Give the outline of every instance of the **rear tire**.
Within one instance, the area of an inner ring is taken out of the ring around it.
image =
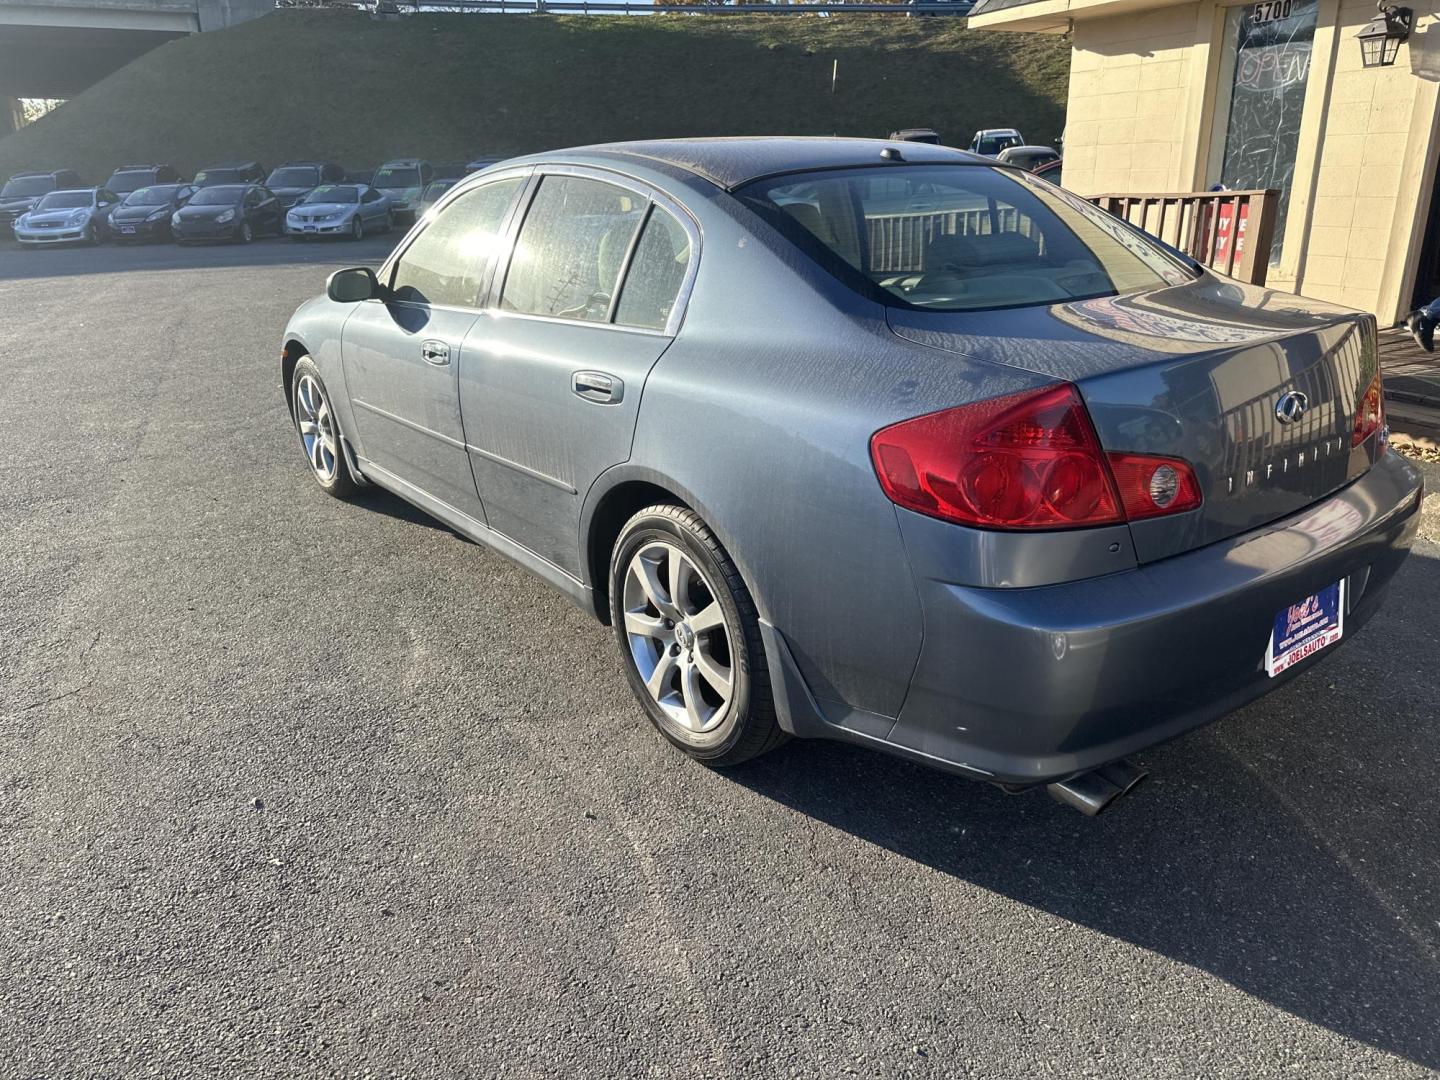
[[[689,509],[659,503],[637,513],[624,526],[612,552],[609,586],[612,621],[631,687],[652,722],[670,742],[707,767],[726,767],[746,761],[781,745],[787,737],[777,722],[756,608],[736,567],[703,520]]]

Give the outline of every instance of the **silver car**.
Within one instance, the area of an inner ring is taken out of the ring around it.
[[[368,232],[386,232],[393,228],[393,214],[391,201],[388,196],[366,185],[356,184],[327,184],[316,187],[286,212],[284,231],[296,240],[326,236],[345,236],[359,241]]]
[[[1421,476],[1388,446],[1373,316],[1220,278],[1084,201],[1015,167],[940,146],[863,140],[772,138],[618,144],[521,158],[463,180],[379,267],[342,270],[293,316],[281,340],[281,376],[309,475],[336,497],[376,484],[531,570],[612,627],[624,671],[649,719],[677,747],[712,766],[740,763],[792,735],[846,740],[1017,790],[1042,785],[1085,812],[1097,812],[1144,775],[1124,757],[1218,718],[1322,661],[1376,614],[1418,528]]]
[[[120,199],[106,188],[85,188],[55,191],[45,195],[34,208],[17,217],[14,226],[15,237],[22,245],[35,246],[69,243],[97,243],[109,238],[108,217]]]

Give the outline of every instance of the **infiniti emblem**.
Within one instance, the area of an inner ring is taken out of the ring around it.
[[[1292,424],[1301,418],[1308,408],[1308,397],[1301,391],[1290,391],[1280,397],[1275,406],[1275,415],[1282,424]]]

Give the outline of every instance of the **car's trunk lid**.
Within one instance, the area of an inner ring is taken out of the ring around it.
[[[963,313],[935,313],[892,308],[890,320],[894,333],[930,346],[1076,383],[1107,451],[1182,457],[1195,469],[1205,501],[1196,511],[1131,523],[1137,554],[1141,561],[1152,561],[1239,534],[1295,512],[1344,486],[1371,466],[1375,440],[1352,452],[1350,441],[1357,407],[1377,368],[1374,318],[1288,295],[1205,276],[1191,284],[1052,306]],[[1288,423],[1276,413],[1280,400],[1293,392],[1304,397],[1304,409]]]

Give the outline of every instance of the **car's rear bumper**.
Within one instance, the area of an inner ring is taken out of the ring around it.
[[[878,717],[805,697],[817,714],[808,724],[790,673],[781,677],[782,710],[798,734],[846,738],[1006,784],[1031,785],[1069,777],[1208,723],[1283,684],[1334,651],[1327,648],[1271,679],[1263,663],[1275,615],[1282,609],[1342,579],[1347,582],[1344,636],[1347,640],[1374,614],[1414,538],[1423,486],[1419,472],[1392,452],[1346,489],[1290,518],[1217,544],[1122,572],[1033,588],[977,588],[953,583],[912,554],[925,624],[924,640],[909,692],[897,719]]]

